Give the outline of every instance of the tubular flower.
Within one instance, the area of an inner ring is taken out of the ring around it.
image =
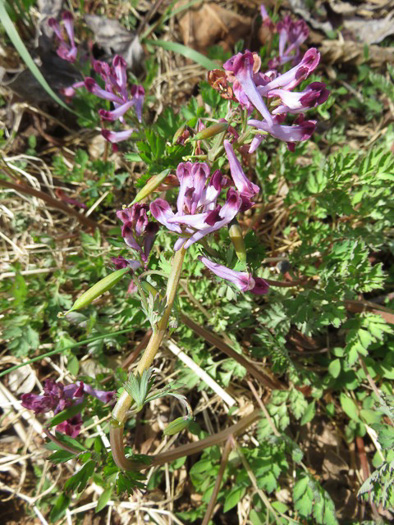
[[[247,178],[242,169],[242,167],[239,161],[235,155],[232,145],[229,141],[225,140],[224,143],[224,147],[229,161],[231,174],[235,185],[237,189],[240,193],[244,200],[249,203],[251,198],[252,198],[259,193],[260,189],[257,185],[254,184]]]
[[[268,97],[278,97],[282,103],[281,105],[274,109],[273,114],[288,113],[300,113],[317,106],[327,100],[329,93],[324,83],[314,82],[309,84],[304,91],[293,93],[284,89],[274,89],[269,92]]]
[[[53,411],[55,415],[69,407],[83,402],[85,394],[87,394],[95,397],[104,403],[109,403],[115,399],[116,391],[105,391],[94,389],[90,385],[86,385],[82,382],[78,382],[74,384],[66,385],[60,382],[55,382],[51,380],[47,380],[44,384],[44,390],[42,394],[38,395],[30,393],[22,395],[22,407],[32,410],[37,414]],[[79,433],[82,425],[82,419],[81,414],[78,414],[56,426],[57,431],[64,433],[72,437],[76,437]]]
[[[48,18],[48,24],[53,30],[59,42],[59,46],[57,50],[58,56],[64,60],[72,63],[75,62],[77,55],[77,48],[75,44],[74,36],[73,15],[68,11],[64,11],[62,15],[62,20],[64,29],[66,34],[68,38],[68,42],[66,41],[64,32],[62,30],[58,21],[54,18]]]
[[[261,295],[268,293],[269,287],[268,283],[264,279],[257,277],[253,277],[252,274],[245,272],[241,272],[229,269],[225,266],[215,263],[204,257],[199,257],[199,260],[214,274],[221,278],[231,282],[243,292],[249,291],[254,294]]]
[[[183,246],[187,248],[207,235],[219,229],[230,222],[240,210],[242,203],[242,198],[234,189],[230,188],[227,193],[226,202],[222,205],[216,204],[221,191],[227,184],[227,180],[218,169],[210,177],[210,169],[206,163],[196,163],[186,162],[178,165],[176,174],[179,181],[180,187],[177,202],[177,213],[173,212],[168,202],[162,199],[157,199],[150,204],[150,211],[154,217],[171,231],[181,234],[174,247],[176,251]]]
[[[148,205],[138,203],[128,208],[123,209],[116,212],[117,217],[123,222],[122,231],[122,237],[127,245],[139,254],[144,264],[146,264],[158,230],[158,226],[155,222],[149,221],[147,215]],[[139,266],[136,266],[137,261],[131,261],[135,266],[131,265],[131,269],[135,269]],[[126,262],[130,266],[130,262],[122,258]]]

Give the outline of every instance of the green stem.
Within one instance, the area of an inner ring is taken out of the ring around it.
[[[172,267],[167,286],[166,299],[166,306],[162,317],[154,328],[150,340],[140,361],[137,368],[137,373],[142,375],[143,371],[148,369],[151,365],[160,347],[162,341],[167,330],[168,323],[175,298],[185,255],[185,249],[182,247],[175,255],[172,262]],[[125,391],[122,392],[112,412],[112,424],[110,432],[111,446],[115,463],[122,469],[131,469],[135,463],[125,458],[123,438],[123,430],[128,410],[129,410],[133,401],[132,397]]]

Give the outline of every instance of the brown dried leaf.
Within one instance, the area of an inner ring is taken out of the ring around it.
[[[375,45],[371,45],[368,50],[369,54],[368,59],[365,58],[364,49],[364,44],[350,41],[328,40],[323,40],[322,44],[319,50],[325,63],[330,64],[334,64],[339,62],[355,64],[357,65],[366,62],[370,63],[372,67],[378,67],[384,64],[394,64],[394,48],[385,48]]]
[[[197,50],[202,53],[206,53],[207,47],[217,44],[222,45],[225,50],[230,50],[235,43],[240,39],[245,37],[250,34],[252,20],[248,17],[244,17],[213,3],[208,3],[196,9],[189,9],[186,13],[182,15],[179,21],[180,30],[184,44]],[[178,6],[182,5],[181,1]]]

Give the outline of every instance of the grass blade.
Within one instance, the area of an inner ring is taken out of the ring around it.
[[[124,334],[130,332],[134,330],[134,328],[130,328],[110,333],[93,337],[73,344],[60,349],[53,350],[35,357],[25,362],[11,367],[4,371],[0,372],[0,377],[4,376],[15,370],[32,363],[43,359],[43,358],[47,357],[87,344],[110,336],[112,337],[118,335]]]
[[[208,70],[217,69],[219,68],[218,64],[195,50],[184,45],[178,43],[160,40],[145,40],[144,44],[145,43],[153,46],[157,46],[169,51],[173,51],[174,52],[182,55],[192,60]]]
[[[66,105],[51,88],[30,55],[6,10],[4,0],[0,0],[0,20],[5,30],[17,51],[24,62],[41,86],[51,97],[57,103],[64,108],[73,113],[76,114],[73,110]]]

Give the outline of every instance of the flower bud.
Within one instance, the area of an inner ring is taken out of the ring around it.
[[[176,434],[188,427],[192,420],[192,417],[186,415],[181,417],[180,417],[171,422],[164,430],[163,433],[168,436]]]
[[[102,279],[93,286],[79,297],[74,303],[71,309],[64,314],[60,314],[59,317],[62,317],[67,314],[73,311],[78,310],[87,306],[92,303],[95,299],[103,294],[110,289],[116,284],[120,281],[123,276],[130,271],[130,268],[126,267],[128,268],[123,268],[111,273]]]
[[[240,261],[244,263],[246,262],[246,250],[241,228],[237,221],[235,220],[229,225],[229,235],[235,250],[237,256]]]
[[[171,170],[167,169],[157,175],[153,176],[137,194],[130,206],[140,201],[149,195],[158,188],[168,175]]]
[[[227,131],[229,124],[226,122],[220,122],[213,125],[198,132],[191,140],[195,141],[196,140],[200,140],[207,139],[219,134],[220,133]]]

